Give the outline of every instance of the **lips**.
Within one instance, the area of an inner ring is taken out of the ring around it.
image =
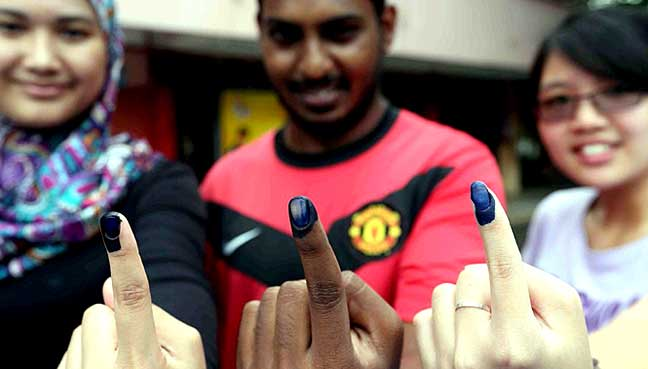
[[[308,110],[318,113],[324,113],[334,109],[343,99],[346,90],[344,87],[343,81],[338,78],[328,76],[320,80],[310,80],[297,82],[295,81],[289,83],[289,88],[292,92]]]
[[[53,99],[63,94],[66,89],[68,85],[66,84],[52,84],[30,83],[20,83],[21,86],[27,95],[33,98],[38,99]]]
[[[311,110],[319,111],[322,110],[327,110],[335,106],[340,99],[342,93],[339,89],[333,88],[325,88],[327,89],[322,89],[306,91],[298,94],[303,103]]]

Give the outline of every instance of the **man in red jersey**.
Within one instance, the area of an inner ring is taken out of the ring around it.
[[[247,302],[261,297],[266,288],[305,277],[292,240],[290,225],[286,219],[286,204],[294,195],[305,195],[314,201],[342,269],[354,271],[393,306],[405,323],[403,361],[405,366],[419,365],[413,329],[410,323],[417,312],[430,306],[431,293],[437,284],[455,281],[465,265],[484,262],[482,245],[468,194],[472,181],[483,180],[503,199],[501,178],[495,160],[485,146],[468,135],[393,106],[380,93],[378,83],[382,61],[392,42],[396,20],[396,9],[379,0],[261,0],[258,17],[262,55],[266,70],[288,114],[288,120],[282,128],[228,154],[215,164],[203,182],[201,193],[212,209],[211,241],[219,258],[214,262],[220,303],[220,335],[221,363],[225,369],[235,368],[236,339],[243,306]]]

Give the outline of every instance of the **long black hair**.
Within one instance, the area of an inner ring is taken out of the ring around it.
[[[544,40],[534,62],[531,72],[531,102],[536,106],[541,75],[548,56],[552,51],[559,51],[578,65],[594,75],[618,81],[624,85],[643,90],[648,90],[648,12],[645,8],[624,6],[614,6],[568,16],[555,31]]]

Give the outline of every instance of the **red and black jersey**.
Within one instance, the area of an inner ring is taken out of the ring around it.
[[[358,142],[323,155],[296,154],[285,147],[280,132],[272,132],[222,158],[209,172],[201,187],[203,198],[210,204],[212,219],[209,236],[219,258],[214,263],[220,307],[220,336],[221,366],[226,369],[235,369],[236,340],[242,310],[245,302],[260,298],[266,288],[304,277],[298,254],[290,235],[287,205],[292,196],[303,195],[313,200],[342,269],[354,271],[394,307],[404,321],[410,322],[418,311],[430,306],[431,294],[436,284],[454,282],[465,265],[484,262],[484,254],[469,195],[470,184],[476,180],[483,180],[503,199],[501,178],[496,162],[486,146],[466,134],[423,118],[408,111],[389,108],[374,131]]]

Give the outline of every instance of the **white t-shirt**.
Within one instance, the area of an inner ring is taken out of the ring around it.
[[[541,201],[535,211],[529,227],[523,253],[523,257],[526,262],[554,275],[573,286],[580,293],[589,332],[597,330],[619,313],[648,293],[648,237],[607,250],[593,250],[589,248],[584,222],[587,211],[597,196],[597,192],[590,188],[576,188],[572,189],[556,191]]]

